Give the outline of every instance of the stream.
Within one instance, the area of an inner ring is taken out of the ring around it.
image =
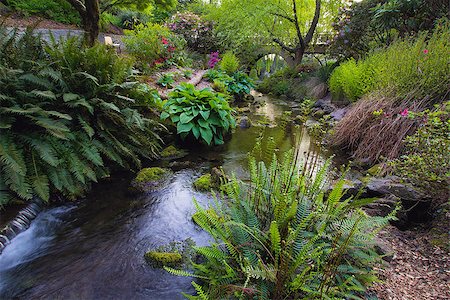
[[[20,298],[29,299],[184,299],[180,292],[193,292],[191,285],[192,278],[172,276],[163,270],[150,267],[143,258],[145,252],[173,241],[181,241],[191,237],[199,246],[209,242],[209,235],[193,223],[191,217],[195,210],[192,199],[196,198],[201,205],[206,205],[213,199],[209,193],[199,193],[193,189],[192,182],[212,167],[221,165],[228,174],[235,173],[238,178],[247,179],[247,153],[253,149],[255,141],[264,129],[266,136],[274,136],[281,151],[293,147],[301,154],[318,150],[302,127],[295,127],[290,130],[271,125],[263,127],[237,128],[229,141],[222,146],[206,151],[196,151],[177,161],[190,163],[188,168],[177,168],[168,183],[160,190],[135,197],[127,192],[131,179],[130,175],[116,176],[95,185],[87,197],[77,202],[47,208],[37,216],[29,228],[13,239],[0,256],[0,299]],[[278,123],[283,111],[290,110],[295,114],[296,107],[285,102],[263,96],[266,104],[252,110],[248,115],[253,122],[263,121],[270,124]],[[168,166],[169,161],[161,161],[154,164]]]

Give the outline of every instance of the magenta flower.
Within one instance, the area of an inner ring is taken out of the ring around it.
[[[404,117],[408,115],[408,109],[405,109],[399,114]]]
[[[429,50],[425,49],[423,51],[424,54],[428,54]]]

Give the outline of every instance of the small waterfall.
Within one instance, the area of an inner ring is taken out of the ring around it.
[[[16,217],[5,226],[0,232],[0,254],[2,253],[4,248],[10,243],[12,239],[20,233],[29,228],[31,222],[38,214],[44,207],[44,203],[39,198],[34,198],[31,203],[19,212]]]

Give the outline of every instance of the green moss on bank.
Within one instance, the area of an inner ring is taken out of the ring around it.
[[[200,191],[210,191],[212,188],[213,187],[211,179],[211,174],[208,173],[203,175],[195,181],[194,182],[193,184],[196,189]]]
[[[158,181],[162,179],[163,177],[169,173],[169,171],[165,169],[157,167],[152,167],[150,168],[145,168],[138,172],[137,177],[136,175],[135,181],[138,183],[142,183]]]
[[[154,266],[160,267],[165,266],[174,266],[181,263],[182,261],[182,256],[180,253],[172,252],[162,252],[148,251],[144,256],[147,262],[150,264]]]
[[[185,152],[182,150],[176,148],[175,146],[171,145],[167,147],[166,147],[160,154],[162,158],[171,158],[180,157],[185,155]]]

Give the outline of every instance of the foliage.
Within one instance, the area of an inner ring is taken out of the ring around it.
[[[243,72],[238,71],[231,74],[231,76],[221,70],[210,69],[205,73],[205,77],[211,82],[213,82],[213,85],[217,90],[221,91],[222,89],[240,101],[244,95],[249,94],[251,90],[254,86],[253,82],[248,75]]]
[[[213,50],[214,50],[215,40],[213,33],[212,23],[209,21],[203,19],[202,17],[191,12],[185,12],[181,13],[178,13],[172,16],[168,22],[167,27],[175,33],[181,36],[185,39],[187,43],[187,47],[193,50],[204,54],[208,53]]]
[[[13,8],[25,14],[40,15],[55,21],[63,23],[72,24],[81,24],[80,18],[78,14],[67,1],[61,0],[50,0],[46,1],[36,0],[8,0],[8,5]]]
[[[214,241],[208,246],[194,248],[203,258],[199,264],[193,264],[194,274],[168,268],[164,269],[177,275],[193,276],[201,279],[202,286],[196,286],[197,295],[194,299],[359,299],[366,287],[376,280],[373,268],[380,259],[374,248],[374,236],[380,228],[387,224],[390,217],[369,217],[359,207],[368,200],[344,199],[343,179],[339,180],[331,192],[326,197],[322,189],[326,186],[326,173],[330,164],[329,160],[312,178],[296,165],[297,159],[291,150],[279,162],[275,155],[271,163],[257,162],[255,158],[250,157],[249,169],[251,177],[250,182],[246,183],[234,179],[225,186],[227,201],[221,202],[217,201],[207,209],[203,208],[195,201],[197,211],[193,217],[194,221],[213,237]]]
[[[79,40],[72,38],[61,44],[54,43],[45,50],[42,46],[42,41],[29,30],[23,36],[0,33],[0,97],[2,104],[0,111],[0,187],[0,205],[4,204],[15,197],[27,200],[37,196],[48,202],[51,194],[58,193],[70,199],[80,196],[89,188],[89,183],[94,182],[108,174],[108,166],[112,163],[131,168],[140,164],[139,156],[155,157],[159,144],[159,138],[154,131],[159,124],[146,118],[137,110],[138,104],[128,97],[136,87],[135,83],[125,81],[131,72],[131,62],[118,56],[113,50],[101,45],[97,45],[91,48],[84,48]]]
[[[440,107],[433,111],[427,110],[420,113],[409,112],[408,116],[422,123],[417,131],[412,135],[405,138],[405,147],[402,156],[391,163],[394,173],[405,178],[416,186],[421,188],[428,193],[432,194],[434,199],[440,197],[444,200],[448,200],[448,192],[450,173],[450,102],[446,102]]]
[[[124,29],[132,30],[134,29],[139,25],[144,25],[150,22],[152,15],[146,10],[142,11],[138,11],[130,9],[122,9],[117,12],[117,13],[115,17],[117,20],[118,26]]]
[[[188,136],[193,136],[195,139],[204,141],[209,145],[213,144],[218,145],[223,144],[224,135],[231,129],[235,127],[235,120],[232,115],[232,110],[227,101],[227,97],[223,94],[217,93],[209,89],[196,90],[192,84],[182,83],[180,86],[176,87],[174,91],[169,94],[169,99],[165,104],[160,118],[164,120],[168,118],[177,126],[177,132],[183,140]]]
[[[360,58],[371,49],[379,48],[388,45],[394,41],[397,36],[404,37],[410,35],[415,35],[421,31],[433,29],[438,19],[446,16],[449,10],[449,5],[446,1],[434,0],[367,0],[359,2],[353,2],[350,6],[342,7],[333,25],[336,33],[331,44],[333,53],[341,57],[348,57]]]
[[[229,51],[223,55],[223,56],[219,64],[219,68],[226,73],[226,74],[231,75],[238,71],[239,67],[239,61],[237,57],[235,56],[233,52]]]
[[[448,21],[439,23],[428,40],[425,34],[420,35],[417,39],[406,39],[397,41],[383,51],[374,52],[366,58],[357,62],[351,59],[336,68],[330,78],[330,89],[335,98],[345,97],[353,101],[374,90],[393,90],[399,97],[413,94],[420,99],[426,96],[434,99],[441,98],[447,93],[450,80],[448,76],[450,51],[450,27]]]
[[[181,39],[175,35],[167,28],[157,24],[149,24],[145,26],[141,24],[135,27],[134,31],[125,31],[126,36],[123,40],[128,52],[134,56],[135,56],[140,65],[141,68],[145,70],[172,65],[177,63],[181,63],[179,57],[183,57],[182,51],[185,43],[183,39]]]
[[[174,76],[175,78],[175,74],[171,73],[165,73],[158,79],[157,84],[163,87],[168,88],[172,88],[172,85],[175,81]]]

